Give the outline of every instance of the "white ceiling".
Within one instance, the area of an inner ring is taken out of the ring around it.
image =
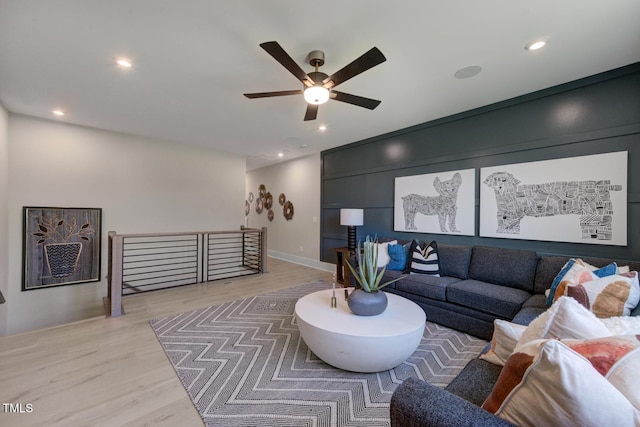
[[[468,0],[446,1],[405,0],[326,0],[322,2],[291,0],[0,0],[0,101],[10,112],[155,138],[210,147],[247,156],[248,170],[282,161],[275,156],[282,150],[287,160],[482,106],[640,61],[640,0]],[[320,108],[317,121],[302,122],[306,106],[301,95],[249,100],[242,93],[299,89],[301,83],[257,45],[262,42],[276,40],[305,71],[312,71],[304,59],[311,50],[324,50],[327,62],[320,70],[330,75],[375,45],[386,55],[388,61],[340,85],[338,90],[383,101],[374,111],[331,100]],[[482,72],[471,79],[455,79],[455,71],[474,64],[483,67]],[[548,46],[537,52],[526,52],[523,45],[539,37],[549,37]],[[112,60],[119,55],[131,58],[134,65],[130,70],[119,69]],[[56,120],[50,110],[62,107],[68,114]],[[318,132],[318,124],[327,124],[327,132]]]

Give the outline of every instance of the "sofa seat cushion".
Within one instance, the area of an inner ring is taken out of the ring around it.
[[[542,294],[537,294],[533,295],[524,303],[522,308],[534,308],[539,309],[543,311],[545,311],[548,307],[546,304],[546,297]]]
[[[512,320],[515,324],[516,323],[527,325],[533,320],[540,315],[545,312],[548,308],[546,304],[546,297],[542,294],[535,294],[528,299],[523,305],[521,309],[518,313]]]
[[[402,280],[395,283],[395,289],[412,294],[417,295],[436,300],[447,301],[447,297],[446,290],[449,285],[460,281],[460,279],[453,277],[440,277],[423,274],[413,274],[405,276]]]
[[[533,294],[534,282],[538,257],[537,253],[532,251],[489,247],[478,246],[474,246],[472,252],[468,277],[472,279],[523,290]]]
[[[489,313],[507,319],[512,319],[518,312],[524,304],[532,295],[524,290],[497,285],[481,281],[469,279],[451,284],[447,288],[447,301],[464,306]]]
[[[459,374],[444,388],[449,392],[454,394],[480,407],[490,394],[500,374],[502,367],[490,363],[481,359],[477,358],[471,360]]]

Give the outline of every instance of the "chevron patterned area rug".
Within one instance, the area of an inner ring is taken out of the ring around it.
[[[417,377],[441,387],[446,386],[472,358],[476,357],[487,341],[428,322],[421,343],[416,351],[406,362],[391,370],[369,374],[346,372],[326,364],[310,352],[300,336],[294,314],[295,302],[303,295],[328,288],[328,283],[318,282],[151,321],[151,325],[186,390],[207,426],[324,426],[328,427],[357,426],[367,427],[389,426],[389,404],[392,393],[407,377]]]

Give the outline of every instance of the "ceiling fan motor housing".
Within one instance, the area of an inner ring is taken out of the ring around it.
[[[325,62],[325,53],[319,50],[313,50],[315,51],[311,51],[308,55],[308,61],[311,66],[318,67],[322,66]]]
[[[328,75],[324,73],[320,72],[311,72],[307,74],[315,83],[321,83],[324,79],[328,77]]]

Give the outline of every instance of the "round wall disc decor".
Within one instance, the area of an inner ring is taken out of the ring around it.
[[[254,194],[251,192],[249,192],[248,199],[249,203],[253,202],[254,198]]]
[[[250,204],[248,200],[245,200],[245,216],[248,216],[250,212]]]
[[[270,210],[273,204],[273,197],[271,193],[269,192],[268,191],[265,195],[264,200],[264,208]]]
[[[282,192],[279,196],[279,203],[282,207],[285,204],[286,198],[285,194],[283,193]]]
[[[273,210],[269,210],[267,216],[269,221],[273,221],[274,218],[274,214]]]
[[[293,204],[289,201],[286,201],[284,205],[283,210],[283,214],[286,219],[286,220],[290,220],[293,218],[294,212],[294,208]]]
[[[264,198],[264,197],[266,193],[266,186],[263,184],[262,183],[259,187],[259,198]]]
[[[256,204],[255,209],[258,214],[261,214],[263,210],[263,202],[262,198],[257,198],[256,200]]]

